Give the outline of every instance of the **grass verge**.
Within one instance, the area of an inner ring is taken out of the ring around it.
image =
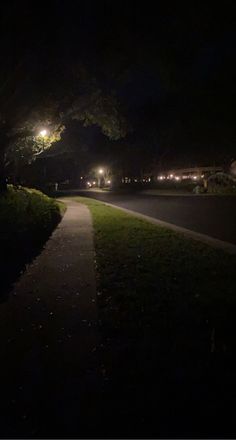
[[[102,360],[107,377],[106,396],[109,401],[106,410],[111,426],[119,419],[115,435],[150,436],[208,436],[231,435],[236,433],[233,409],[236,402],[236,346],[235,342],[236,320],[236,257],[184,237],[170,230],[153,225],[91,199],[75,198],[80,202],[85,203],[92,213],[94,226],[98,285],[98,302],[103,331],[103,349]]]
[[[2,274],[1,277],[1,299],[3,300],[6,293],[19,274],[24,268],[39,251],[61,218],[64,209],[63,204],[59,204],[39,191],[32,189],[22,187],[16,188],[12,186],[8,186],[7,192],[0,195],[0,262]]]

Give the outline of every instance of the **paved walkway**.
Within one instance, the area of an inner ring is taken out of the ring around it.
[[[96,393],[99,393],[99,379],[97,349],[99,342],[94,265],[94,256],[93,237],[91,217],[87,207],[66,198],[67,210],[61,222],[50,238],[42,252],[27,269],[15,286],[8,301],[0,306],[0,347],[2,382],[0,401],[0,436],[50,436],[69,435],[76,431],[80,433],[87,432],[89,422],[86,418],[88,412],[92,415],[95,410]]]

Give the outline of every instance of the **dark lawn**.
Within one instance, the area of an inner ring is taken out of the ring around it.
[[[104,412],[107,416],[107,435],[118,436],[236,436],[234,414],[236,399],[236,346],[235,342],[236,326],[236,257],[213,249],[198,242],[186,239],[176,233],[135,218],[91,199],[77,198],[88,206],[92,212],[95,231],[95,240],[98,283],[98,298],[103,331],[102,361],[104,365],[104,374],[107,380],[103,402]]]

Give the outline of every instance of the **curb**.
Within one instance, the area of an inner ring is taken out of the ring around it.
[[[176,232],[184,235],[188,238],[201,242],[217,249],[219,249],[231,254],[236,255],[236,245],[224,241],[219,239],[214,238],[205,234],[199,233],[180,226],[151,217],[134,211],[111,204],[112,203],[102,202],[106,205],[123,211],[138,218],[149,222],[156,225],[170,229]]]

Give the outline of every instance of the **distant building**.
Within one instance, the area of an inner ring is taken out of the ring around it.
[[[180,168],[176,169],[172,169],[164,171],[157,176],[157,180],[163,180],[167,179],[172,180],[181,180],[188,179],[199,180],[201,179],[217,172],[222,172],[224,167],[220,166],[198,166],[200,167]]]

